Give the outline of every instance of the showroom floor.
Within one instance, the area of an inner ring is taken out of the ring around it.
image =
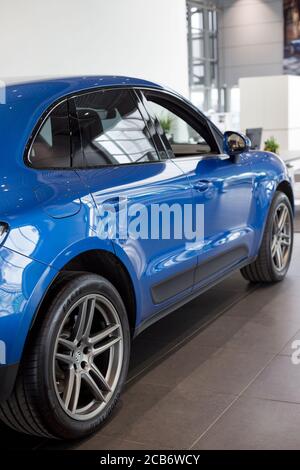
[[[151,449],[155,448],[198,449],[281,449],[300,448],[300,366],[291,364],[292,341],[300,338],[300,234],[296,234],[295,250],[291,269],[285,282],[270,287],[249,286],[238,273],[167,318],[153,326],[136,340],[133,349],[129,380],[121,401],[112,418],[102,430],[84,441],[72,443],[47,441],[20,435],[4,428],[0,428],[1,446],[8,448],[113,449]]]

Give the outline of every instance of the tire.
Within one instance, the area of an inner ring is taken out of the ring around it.
[[[269,212],[260,249],[257,257],[255,261],[249,265],[241,269],[242,276],[248,281],[255,283],[273,283],[282,281],[285,277],[288,271],[291,259],[293,247],[293,237],[294,233],[293,220],[293,211],[289,200],[285,193],[277,191],[273,199]],[[279,216],[286,214],[287,225],[284,229],[285,232],[280,235],[276,226]],[[278,261],[278,252],[275,245],[280,243],[289,243],[289,246],[281,245],[281,249],[288,250],[283,252],[282,257],[282,267]],[[273,256],[275,250],[276,254]]]
[[[52,297],[51,303],[44,313],[44,318],[33,340],[24,355],[13,394],[8,400],[0,405],[0,419],[15,430],[39,436],[66,439],[81,438],[95,432],[110,415],[117,402],[126,379],[130,354],[130,331],[126,310],[119,294],[112,284],[102,277],[92,274],[79,273],[58,284],[59,288]]]

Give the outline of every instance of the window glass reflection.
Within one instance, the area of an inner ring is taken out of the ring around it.
[[[127,90],[108,90],[106,91],[94,92],[77,97],[75,101],[84,155],[87,165],[91,167],[107,165],[113,165],[157,161],[159,158],[150,137],[148,135],[148,131],[144,121],[129,91]]]

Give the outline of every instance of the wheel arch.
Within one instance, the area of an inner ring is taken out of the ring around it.
[[[287,175],[281,173],[280,175],[271,179],[267,178],[256,184],[254,195],[254,202],[253,211],[250,217],[251,223],[255,230],[256,234],[253,245],[253,249],[252,252],[253,256],[257,256],[263,239],[264,232],[272,203],[275,196],[276,192],[280,191],[287,196],[291,204],[293,212],[294,214],[294,195],[292,186]]]
[[[46,291],[44,296],[37,309],[31,324],[31,331],[36,330],[43,317],[42,313],[45,309],[59,288],[60,282],[66,278],[80,272],[97,274],[102,276],[112,283],[119,293],[123,301],[127,312],[132,337],[136,327],[137,305],[136,295],[133,282],[127,269],[120,259],[111,252],[98,249],[91,249],[77,255],[71,259],[59,270],[57,274],[52,280]]]
[[[294,213],[294,195],[293,191],[292,186],[287,180],[284,180],[280,182],[277,187],[276,190],[277,191],[283,192],[288,198],[291,204]]]

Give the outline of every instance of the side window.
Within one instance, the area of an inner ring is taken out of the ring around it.
[[[175,157],[191,156],[197,154],[209,154],[215,152],[214,143],[211,146],[211,138],[208,133],[207,128],[203,127],[203,131],[194,129],[187,121],[186,119],[180,116],[177,112],[172,109],[172,104],[164,101],[157,102],[160,100],[155,97],[155,101],[151,96],[147,96],[148,107],[151,115],[155,117],[156,123],[156,127],[165,142],[170,146]]]
[[[129,90],[107,90],[105,91],[99,91],[81,95],[75,98],[75,102],[83,150],[86,163],[89,167],[94,167],[106,165],[117,165],[121,164],[151,162],[159,160],[159,158],[148,131],[147,127],[143,118]]]
[[[70,146],[70,133],[67,100],[54,108],[49,116],[46,120],[32,143],[29,155],[29,160],[32,166],[36,168],[66,168],[70,167],[70,155],[71,151]]]

